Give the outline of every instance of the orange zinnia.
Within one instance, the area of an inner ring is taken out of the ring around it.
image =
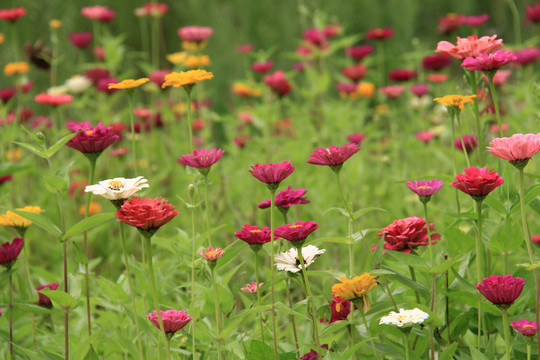
[[[29,69],[29,67],[28,63],[24,62],[15,62],[13,63],[8,63],[4,68],[4,72],[6,76],[9,76],[15,74],[21,74],[28,73]]]
[[[460,95],[447,95],[441,98],[434,98],[434,101],[436,101],[445,106],[448,108],[459,108],[459,110],[463,110],[464,108],[464,104],[467,103],[473,103],[474,101],[473,99],[477,97],[477,95],[470,95],[466,96]]]
[[[377,282],[374,276],[367,272],[359,276],[355,276],[353,279],[348,279],[344,277],[339,278],[341,282],[333,285],[332,288],[332,293],[337,296],[345,300],[349,300],[354,301],[360,300],[364,301],[365,307],[369,309],[369,302],[366,295],[374,288],[377,286]]]
[[[214,77],[213,73],[205,70],[196,69],[198,70],[192,70],[185,72],[174,72],[165,76],[165,81],[162,86],[162,88],[171,86],[178,87],[188,85],[194,85],[198,82],[211,79]]]
[[[137,80],[129,79],[124,80],[119,83],[111,83],[108,85],[108,89],[131,89],[147,83],[150,80],[147,78],[142,78]]]

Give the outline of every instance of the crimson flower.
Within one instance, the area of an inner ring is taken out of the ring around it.
[[[337,173],[341,170],[343,163],[360,150],[357,144],[347,144],[339,147],[333,146],[328,147],[330,148],[317,148],[317,150],[313,151],[307,162],[310,164],[330,166],[333,171]]]
[[[489,170],[488,172],[487,167],[481,168],[471,167],[463,170],[465,174],[460,174],[456,175],[456,181],[452,182],[451,185],[461,191],[469,195],[477,201],[482,200],[497,187],[503,184],[504,180],[497,172]]]
[[[85,7],[81,8],[81,15],[91,20],[96,20],[102,22],[109,22],[115,18],[116,12],[105,6],[95,5],[97,6]]]
[[[93,34],[90,32],[75,32],[68,35],[69,40],[73,46],[74,46],[81,49],[88,47],[91,43],[93,38]]]
[[[460,22],[463,24],[473,28],[476,28],[480,26],[490,19],[490,16],[487,14],[484,14],[480,15],[476,15],[478,16],[472,15],[468,16],[464,15],[460,15],[459,18]]]
[[[307,30],[303,33],[303,39],[310,44],[319,47],[326,45],[327,41],[327,37],[324,31],[320,29],[316,28],[312,28]]]
[[[34,100],[38,103],[51,106],[58,106],[71,103],[73,100],[73,96],[68,94],[63,94],[59,93],[55,94],[44,93],[40,93],[34,96]]]
[[[52,303],[49,297],[46,296],[40,293],[39,291],[44,289],[57,290],[59,286],[59,283],[50,283],[52,284],[39,285],[36,289],[38,293],[39,298],[38,305],[44,307],[50,308],[52,307]]]
[[[365,134],[363,133],[351,133],[353,134],[349,134],[346,139],[351,143],[353,143],[357,145],[360,145],[363,141],[365,137]]]
[[[337,321],[346,320],[351,311],[351,301],[342,299],[339,296],[332,294],[333,300],[329,303],[331,311],[331,316],[327,324],[331,324]],[[319,321],[324,322],[325,319],[322,319]]]
[[[271,232],[268,227],[264,227],[259,229],[257,226],[252,226],[245,224],[243,229],[235,232],[235,237],[242,240],[250,245],[263,245],[263,244],[271,241]],[[254,251],[258,251],[260,248],[260,246],[251,247]]]
[[[168,204],[166,199],[162,198],[157,198],[153,199],[149,198],[139,198],[135,196],[132,199],[126,200],[120,209],[114,214],[118,217],[117,221],[121,221],[128,225],[136,227],[145,237],[149,238],[162,226],[166,224],[179,214],[172,205]]]
[[[525,282],[522,278],[515,278],[511,275],[488,276],[488,278],[484,278],[480,284],[476,285],[476,289],[489,301],[495,305],[505,309],[512,305],[522,292]]]
[[[404,82],[415,79],[417,77],[417,73],[415,70],[407,69],[396,69],[389,72],[388,77],[391,80],[397,82]]]
[[[279,186],[280,182],[289,176],[296,168],[288,161],[284,161],[283,163],[263,164],[255,163],[257,164],[253,165],[249,171],[252,175],[260,181],[266,184],[270,190],[275,190]]]
[[[3,88],[5,89],[0,89],[0,99],[4,104],[6,103],[15,96],[15,90],[12,88]]]
[[[274,233],[276,237],[282,238],[292,242],[295,247],[302,246],[303,243],[308,236],[320,226],[314,221],[299,221],[295,224],[289,224],[283,225],[275,229]]]
[[[419,246],[428,246],[429,240],[425,218],[421,218],[414,216],[406,218],[394,220],[391,224],[378,231],[379,239],[384,236],[384,248],[388,250],[400,251],[406,253],[410,253]],[[436,233],[432,223],[429,223],[430,228],[432,244],[437,242],[432,240],[440,240],[440,234]]]
[[[394,35],[394,30],[391,28],[375,28],[377,29],[372,29],[367,31],[364,37],[368,40],[382,40],[393,37]]]
[[[275,205],[283,211],[283,207],[286,211],[290,207],[294,205],[302,204],[306,204],[311,201],[302,196],[306,194],[307,190],[302,188],[293,190],[291,186],[287,188],[276,193],[275,200]],[[271,199],[266,199],[268,200],[261,201],[257,206],[261,209],[269,208],[271,205]]]
[[[197,168],[202,175],[206,176],[210,170],[211,166],[221,159],[225,151],[221,149],[214,148],[210,150],[203,149],[199,151],[195,150],[192,154],[185,154],[179,157],[177,161],[183,165],[192,167]]]
[[[523,335],[523,336],[530,337],[535,336],[537,332],[538,328],[537,324],[536,322],[532,322],[526,319],[522,319],[518,321],[512,321],[510,325],[517,331]]]
[[[520,50],[514,51],[514,56],[515,54],[516,58],[515,62],[521,64],[519,65],[525,66],[535,62],[540,56],[540,49],[535,47],[531,47],[533,48],[525,48]]]
[[[526,10],[526,15],[528,20],[535,23],[540,22],[540,2],[538,2],[532,5],[528,4],[527,3]]]
[[[9,270],[13,265],[19,255],[21,251],[24,246],[24,238],[14,238],[11,244],[8,241],[0,246],[0,265],[4,266]]]
[[[180,330],[186,326],[193,318],[183,310],[179,311],[173,310],[168,310],[166,311],[160,310],[160,312],[165,332],[169,341],[174,335],[174,333]],[[159,330],[160,328],[159,319],[156,310],[152,311],[154,312],[148,314],[147,317]]]
[[[444,183],[442,180],[433,179],[429,181],[423,180],[406,181],[406,185],[410,188],[409,189],[419,196],[421,202],[426,203],[430,201],[431,196],[440,190]]]
[[[287,94],[292,90],[292,85],[290,84],[283,71],[280,70],[265,76],[264,80],[265,84],[281,98]]]
[[[7,21],[12,22],[12,23],[16,21],[20,18],[26,15],[26,9],[23,7],[17,7],[19,8],[5,9],[0,9],[0,19],[3,20]]]
[[[72,125],[71,126],[70,131],[77,132],[81,131],[80,133],[66,143],[66,145],[79,151],[87,156],[99,156],[104,150],[115,142],[120,136],[113,134],[113,129],[110,127],[104,127],[100,121],[95,127],[92,127],[89,122],[84,122]]]
[[[468,57],[464,59],[461,65],[469,70],[474,70],[488,72],[493,72],[495,71],[504,65],[516,60],[517,58],[513,53],[506,51],[502,50],[498,50],[492,53],[481,53],[474,57]]]
[[[361,45],[357,46],[352,46],[348,48],[345,50],[345,54],[350,57],[354,60],[356,61],[360,61],[373,52],[374,48],[370,45]]]
[[[422,60],[422,67],[426,70],[433,70],[438,71],[443,69],[451,65],[452,63],[451,57],[447,55],[443,54],[435,54],[433,55],[424,57]]]
[[[213,33],[213,29],[209,27],[194,25],[196,26],[188,26],[179,28],[177,32],[179,37],[184,41],[192,42],[196,42],[198,43],[206,41]]]
[[[251,65],[251,69],[255,72],[262,74],[264,74],[271,70],[274,64],[273,61],[269,60],[262,62],[256,62]]]
[[[356,83],[352,83],[338,82],[337,84],[336,82],[336,87],[340,93],[351,94],[355,92],[358,88],[360,86]]]
[[[519,133],[511,136],[512,137],[494,138],[490,143],[490,147],[487,147],[488,152],[504,160],[508,161],[513,165],[520,169],[524,168],[527,164],[530,158],[532,158],[536,153],[540,151],[540,133],[536,134],[524,134]]]

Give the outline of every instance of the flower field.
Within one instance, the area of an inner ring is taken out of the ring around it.
[[[299,1],[270,7],[268,2],[175,2],[68,2],[63,6],[29,0],[2,4],[0,11],[0,159],[0,359],[244,359],[251,360],[440,359],[540,359],[540,220],[539,117],[540,3],[510,0],[457,6],[433,1],[427,18],[421,1],[341,5]]]

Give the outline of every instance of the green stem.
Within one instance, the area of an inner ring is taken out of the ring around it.
[[[356,304],[360,310],[361,315],[364,325],[366,328],[367,335],[368,335],[371,346],[376,359],[379,360],[379,357],[378,352],[373,341],[365,315],[365,312],[363,306],[361,298]]]
[[[192,313],[194,313],[195,303],[195,263],[196,243],[195,220],[194,208],[190,207],[191,220],[192,232],[192,245],[191,268],[191,303],[190,308]],[[195,360],[196,346],[195,321],[195,317],[191,320],[192,338],[192,359]],[[189,197],[191,205],[194,205],[193,200],[194,186],[192,191],[191,189],[193,185],[190,185]]]
[[[310,313],[312,319],[313,333],[313,338],[316,346],[317,352],[320,351],[320,342],[318,329],[317,324],[316,308],[314,303],[314,299],[311,290],[305,265],[305,263],[302,252],[302,245],[298,245],[300,246],[296,246],[298,253],[298,258],[300,261],[302,272],[303,277],[308,299],[309,306],[307,307],[311,310],[307,311]]]
[[[526,345],[527,351],[527,360],[530,360],[531,356],[531,345],[529,344]]]
[[[481,125],[480,118],[478,102],[478,98],[473,98],[473,107],[476,124],[477,135],[478,143],[483,145],[483,129]],[[477,76],[475,71],[471,71],[467,70],[469,74],[472,92],[473,95],[477,95],[478,91],[477,84]],[[479,151],[479,160],[481,166],[483,163],[483,151]]]
[[[477,221],[477,235],[475,245],[476,243],[476,276],[477,284],[480,284],[482,280],[482,258],[483,254],[482,233],[482,204],[483,200],[475,200],[476,210],[478,218]],[[478,313],[478,331],[477,335],[478,345],[478,351],[481,347],[481,332],[483,313],[482,315],[481,303],[482,295],[479,291],[477,295]]]
[[[462,150],[466,159],[467,167],[471,167],[466,146],[463,135],[463,128],[461,122],[460,112],[456,112],[455,115],[454,115],[457,121],[459,129],[460,135],[459,134],[462,147]]]
[[[507,311],[506,309],[502,309],[502,317],[503,323],[506,351],[506,358],[511,360],[510,340],[508,317]]]
[[[133,89],[128,89],[127,92],[129,104],[130,117],[131,133],[132,154],[134,173],[136,177],[138,174],[137,160],[137,156],[135,140],[135,128],[134,124],[133,103]]]
[[[427,206],[427,202],[422,202],[423,204],[426,225],[428,237],[428,247],[430,255],[431,268],[435,267],[434,266],[434,260],[431,239],[431,232],[428,214]],[[431,292],[430,311],[433,312],[434,310],[434,306],[436,294],[436,281],[435,274],[431,274]],[[435,360],[435,354],[433,333],[434,329],[433,328],[433,324],[430,324],[429,339],[431,359]]]
[[[271,306],[272,324],[274,355],[274,359],[278,360],[278,354],[277,339],[276,328],[275,299],[275,283],[274,248],[274,242],[275,244],[274,235],[274,215],[275,199],[276,189],[270,189],[271,208],[270,209],[270,219],[271,241]]]
[[[208,174],[204,175],[204,181],[205,187],[204,185],[205,191],[205,217],[206,229],[207,237],[206,235],[207,243],[207,247],[210,246],[211,241],[210,228],[209,207],[209,203],[208,198],[209,200],[208,189]]]
[[[9,286],[9,333],[10,351],[10,355],[11,359],[14,359],[13,340],[13,310],[14,306],[13,301],[13,289],[12,274],[13,272],[11,268],[9,270],[8,268]]]
[[[189,140],[189,152],[193,152],[193,138],[191,112],[191,100],[192,102],[191,87],[188,91],[188,88],[184,86],[184,88],[187,94],[187,100],[186,111],[187,117],[186,115],[187,121]]]
[[[404,340],[405,355],[405,359],[408,360],[410,359],[410,350],[409,341],[410,331],[404,331],[402,332]]]
[[[534,257],[532,247],[532,242],[528,227],[526,216],[525,208],[524,183],[524,172],[523,168],[519,168],[519,187],[520,205],[522,224],[522,229],[526,244],[530,263],[533,264],[534,262]],[[538,277],[538,273],[537,269],[533,269],[533,273],[535,281],[536,291],[536,307],[535,305],[536,322],[539,323],[540,322],[539,317],[540,313],[539,309],[540,297],[540,282]],[[538,352],[540,355],[540,330],[537,334],[537,344]]]
[[[454,173],[454,178],[457,174],[457,165],[456,154],[456,150],[455,146],[452,146],[453,167]],[[454,117],[453,113],[450,112],[451,127],[451,131],[452,141],[454,141],[455,137],[455,126]],[[458,213],[460,213],[460,204],[459,200],[458,191],[457,189],[454,189],[456,202],[457,210]]]
[[[152,42],[151,40],[152,48],[152,62],[154,69],[158,69],[160,67],[159,60],[159,41],[160,43],[159,29],[158,25],[159,19],[155,17],[151,20],[152,22]]]
[[[150,237],[145,238],[145,242],[147,262],[150,278],[153,296],[154,304],[158,318],[160,327],[160,331],[162,335],[166,349],[167,355],[167,359],[171,360],[171,356],[169,346],[169,342],[167,339],[164,328],[159,303],[156,285],[153,266],[152,251],[151,241]]]
[[[221,316],[220,301],[219,294],[215,278],[215,273],[213,267],[211,267],[212,279],[212,284],[214,295],[215,308],[216,324],[217,327],[216,332],[216,338],[218,355],[218,359],[221,360],[222,358],[222,346],[221,342],[220,335],[222,331]]]
[[[410,271],[411,279],[414,283],[415,282],[417,281],[414,268],[410,266],[408,266]],[[420,299],[420,297],[417,289],[413,290],[415,291],[416,300],[417,304],[421,304]]]
[[[300,354],[299,349],[297,331],[295,321],[295,316],[291,313],[290,318],[291,316],[292,331],[293,329],[293,336],[295,341],[296,353],[298,358],[300,358]],[[286,296],[288,301],[289,307],[292,311],[293,305],[292,300],[290,295],[290,291],[286,291]],[[287,280],[287,288],[290,289],[290,277],[288,277]]]
[[[499,135],[501,138],[505,136],[504,135],[502,127],[502,121],[501,119],[499,107],[497,95],[496,88],[494,84],[494,80],[493,79],[495,74],[494,73],[491,73],[487,74],[489,80],[490,90],[492,96],[492,100],[494,105],[496,117],[499,129]]]
[[[134,319],[136,327],[139,350],[140,359],[144,360],[142,341],[141,337],[138,317],[135,298],[134,288],[132,282],[131,271],[130,267],[127,253],[125,237],[124,224],[120,222],[120,231],[121,243],[123,252],[123,256],[126,269],[126,275],[128,280],[128,284],[130,292],[133,314]]]
[[[512,13],[513,19],[514,35],[515,39],[514,40],[516,44],[520,45],[521,43],[521,33],[520,28],[521,24],[520,19],[520,15],[515,3],[513,0],[507,0],[507,2],[509,6]]]
[[[90,292],[90,283],[89,274],[88,260],[84,263],[85,279],[86,301],[87,319],[87,323],[88,333],[91,337],[91,315]],[[90,156],[86,158],[88,158],[89,162],[89,183],[91,186],[94,182],[95,170],[96,165],[97,157]],[[88,191],[86,206],[85,211],[85,217],[89,217],[89,213],[91,201],[93,193]],[[85,231],[83,235],[83,249],[84,253],[88,255],[88,246],[87,231]]]
[[[261,305],[261,295],[259,289],[260,291],[259,285],[260,287],[259,270],[259,264],[258,255],[257,251],[254,251],[255,263],[255,269],[256,283],[257,289],[256,287],[257,292],[256,293],[257,301],[257,305]],[[261,333],[261,339],[264,343],[264,330],[262,312],[259,312],[260,325]]]

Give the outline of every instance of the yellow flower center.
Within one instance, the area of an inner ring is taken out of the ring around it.
[[[337,312],[340,312],[341,308],[341,303],[336,303],[336,304],[335,308]]]
[[[85,133],[88,135],[92,135],[93,133],[93,131],[91,130],[87,130]]]
[[[250,230],[250,233],[261,233],[262,231],[258,229],[254,229],[256,230]]]
[[[302,227],[304,226],[299,224],[297,225],[291,225],[290,228],[297,228]]]
[[[528,324],[527,325],[523,325],[523,328],[533,328],[533,326]]]
[[[431,189],[431,187],[429,186],[419,186],[416,188],[421,189]]]
[[[120,180],[111,180],[108,185],[109,185],[109,189],[113,190],[117,190],[117,191],[124,187],[124,182]]]

